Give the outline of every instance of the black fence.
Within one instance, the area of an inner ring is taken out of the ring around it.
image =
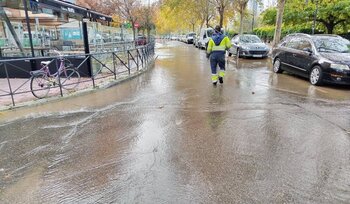
[[[154,41],[144,46],[140,46],[135,48],[122,51],[108,52],[89,54],[62,56],[68,63],[73,64],[75,69],[79,72],[81,78],[77,87],[74,92],[91,88],[95,88],[101,85],[105,85],[114,81],[121,77],[129,77],[129,76],[147,68],[150,61],[154,60]],[[31,75],[31,71],[38,70],[42,61],[50,61],[49,69],[52,74],[58,71],[60,59],[59,57],[44,57],[42,58],[30,58],[12,59],[0,60],[0,106],[14,106],[18,103],[30,101],[37,99],[32,94],[30,87]],[[56,96],[63,96],[71,93],[72,91],[65,91],[60,84],[57,84],[51,88],[49,97]]]

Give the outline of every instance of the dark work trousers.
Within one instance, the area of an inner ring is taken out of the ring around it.
[[[225,52],[219,51],[213,51],[210,55],[210,61],[212,74],[217,74],[217,67],[219,64],[220,70],[224,71],[225,69]]]

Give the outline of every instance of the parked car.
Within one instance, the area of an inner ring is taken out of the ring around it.
[[[201,49],[206,49],[210,38],[213,34],[214,32],[215,31],[211,28],[205,28],[201,29],[200,35],[198,37],[198,48]]]
[[[193,44],[197,49],[198,47],[199,36],[195,35],[197,36],[194,36]]]
[[[233,37],[231,41],[232,45],[232,46],[229,50],[229,57],[233,54],[238,56],[239,57],[246,57],[263,58],[267,57],[269,52],[269,47],[264,43],[262,41],[259,37],[255,35],[245,34],[243,35],[237,35]]]
[[[172,35],[170,39],[173,40],[179,40],[179,37],[176,35]]]
[[[186,35],[181,35],[180,37],[180,41],[185,43],[186,41]]]
[[[297,34],[293,34],[285,37],[277,46],[272,53],[273,71],[276,73],[281,73],[282,71],[286,71],[305,77],[309,78],[310,83],[314,85],[320,85],[324,82],[329,82],[339,84],[350,84],[350,41],[336,35],[317,35]]]
[[[147,38],[143,35],[138,35],[136,41],[136,45],[139,46],[146,45],[147,43]]]
[[[196,35],[196,33],[192,32],[191,32],[187,34],[186,37],[186,43],[189,44],[193,44],[194,43],[194,39]]]

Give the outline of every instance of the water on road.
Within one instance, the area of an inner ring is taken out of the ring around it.
[[[230,59],[224,84],[215,87],[211,84],[209,64],[204,52],[179,42],[162,42],[157,49],[158,58],[153,69],[139,77],[105,90],[101,90],[88,95],[74,97],[39,106],[14,110],[0,113],[0,203],[350,203],[350,88],[333,86],[317,87],[309,85],[309,81],[286,74],[277,75],[271,72],[269,60],[239,59]]]

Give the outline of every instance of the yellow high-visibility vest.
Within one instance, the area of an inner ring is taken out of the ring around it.
[[[207,49],[207,53],[210,54],[211,52],[218,51],[224,51],[232,47],[230,40],[226,35],[217,47],[217,45],[215,45],[215,43],[212,38],[210,38]]]

